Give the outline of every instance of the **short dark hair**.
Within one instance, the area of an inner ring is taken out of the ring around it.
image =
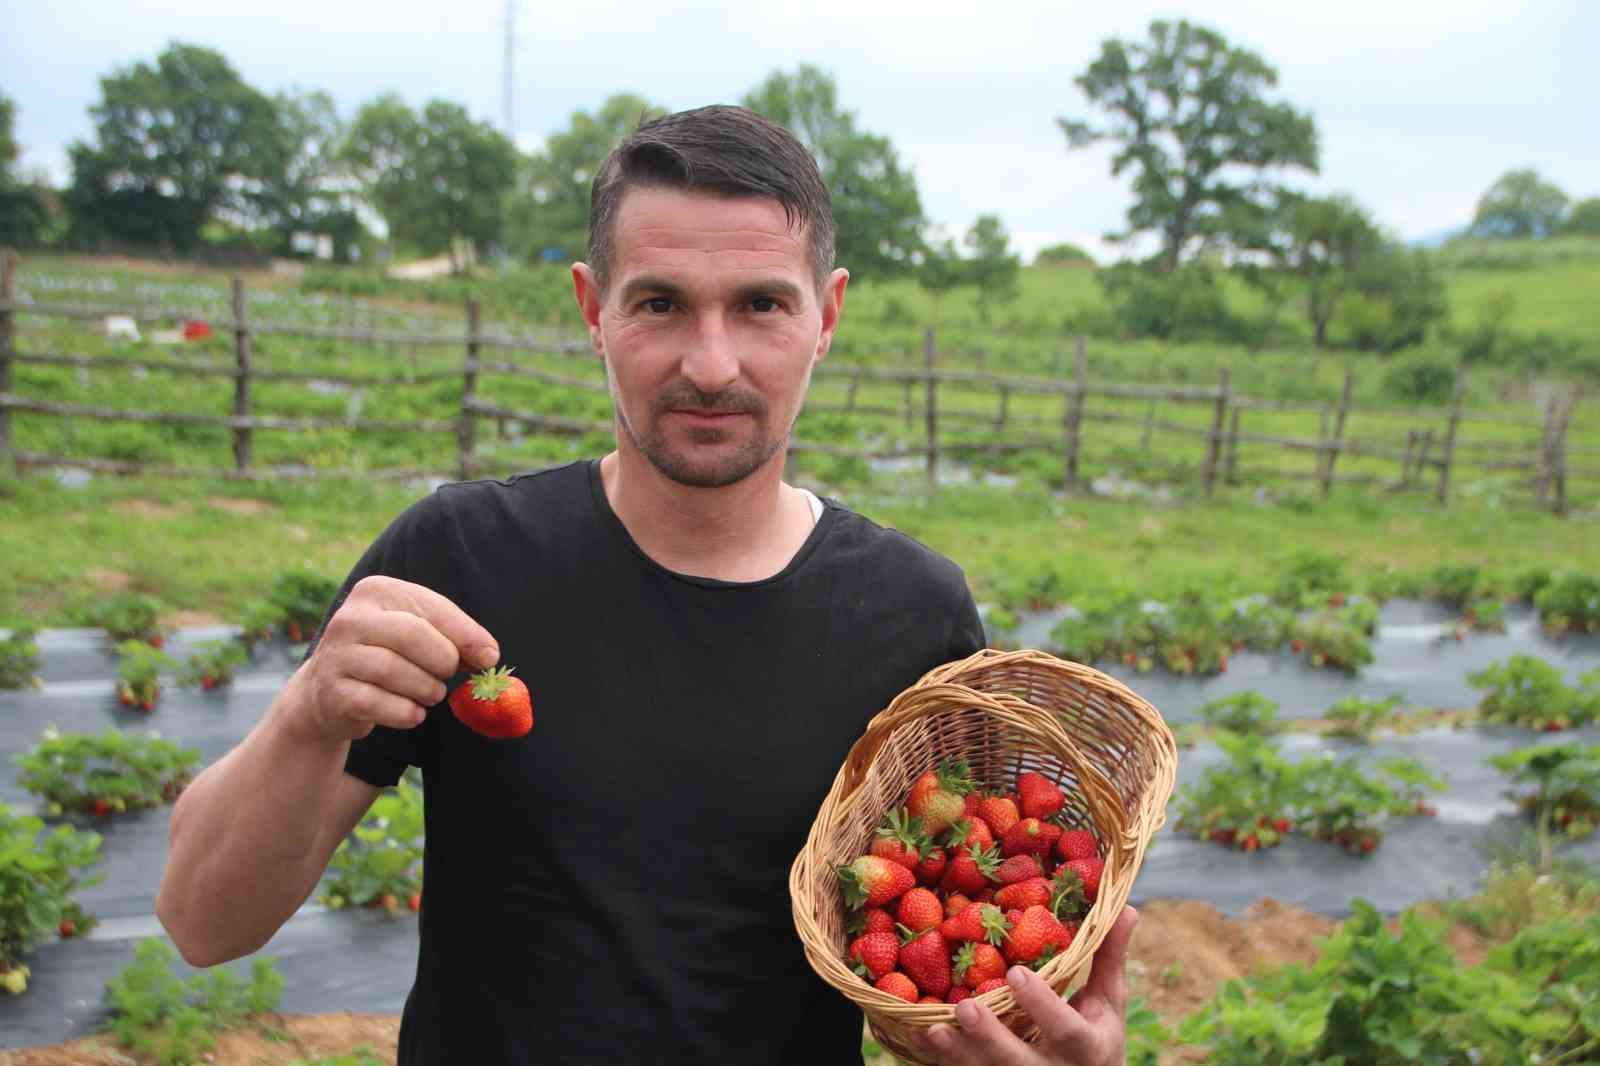
[[[807,232],[808,255],[819,291],[834,263],[835,231],[828,191],[811,152],[786,128],[744,107],[714,105],[668,115],[643,123],[615,148],[599,168],[592,183],[589,223],[588,262],[602,291],[608,283],[614,242],[615,217],[626,190],[632,187],[664,187],[776,199],[783,206],[788,226]]]

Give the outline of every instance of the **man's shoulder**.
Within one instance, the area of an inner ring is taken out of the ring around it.
[[[959,565],[945,555],[905,532],[879,522],[831,498],[824,498],[825,506],[834,512],[834,531],[831,537],[837,550],[861,554],[870,565],[886,567],[885,573],[914,581],[935,583],[965,590],[965,576]]]
[[[583,459],[556,466],[521,472],[498,478],[484,478],[443,482],[437,486],[431,496],[435,501],[435,506],[456,507],[487,503],[497,500],[558,495],[576,495],[588,492],[590,459]]]

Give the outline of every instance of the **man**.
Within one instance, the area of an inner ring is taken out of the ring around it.
[[[786,872],[840,763],[869,718],[929,668],[977,650],[983,634],[961,571],[922,545],[781,481],[785,445],[815,364],[829,350],[849,275],[835,268],[828,196],[809,153],[787,132],[743,109],[716,106],[646,124],[615,151],[594,179],[589,262],[573,266],[574,292],[613,393],[618,448],[602,459],[508,479],[449,484],[405,510],[372,545],[348,577],[306,658],[248,738],[187,788],[176,808],[157,912],[188,961],[207,966],[257,950],[312,892],[335,848],[408,764],[422,767],[426,788],[426,876],[417,978],[404,1010],[398,1056],[402,1065],[615,1062],[833,1063],[859,1056],[860,1013],[809,971],[790,920]],[[1002,1030],[983,1008],[931,1038],[928,1056],[951,1062],[1121,1062],[1122,962],[1132,912],[1112,935],[1080,1014],[1028,974],[1020,992],[1061,1054],[1049,1061]],[[499,662],[512,666],[533,692],[535,727],[525,738],[492,741],[467,730],[442,704],[463,671]]]

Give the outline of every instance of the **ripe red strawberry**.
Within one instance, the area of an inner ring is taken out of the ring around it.
[[[495,667],[473,675],[450,694],[449,705],[457,718],[470,728],[484,736],[499,739],[524,736],[531,730],[533,719],[530,696],[526,685],[519,679],[511,677],[512,667]]]
[[[72,938],[76,933],[76,923],[71,919],[62,919],[59,924],[58,928],[59,934],[62,938]]]
[[[972,901],[962,893],[950,893],[944,900],[946,918],[953,917],[960,913]]]
[[[876,856],[861,856],[848,865],[838,868],[847,904],[853,908],[881,906],[898,898],[915,885],[915,879],[910,870],[904,866]]]
[[[920,1004],[932,1004],[941,1005],[945,1004],[945,1000],[939,997],[930,995],[923,995],[916,1001]]]
[[[987,943],[967,943],[956,953],[953,980],[975,989],[987,981],[1003,977],[1006,970],[1005,959],[997,948]]]
[[[997,945],[1003,942],[1009,928],[1005,916],[998,907],[991,904],[972,903],[956,915],[945,920],[939,927],[940,934],[949,942],[972,942],[985,941]]]
[[[947,892],[958,892],[971,896],[991,885],[1000,857],[994,847],[974,852],[962,849],[955,854],[948,865],[941,883]]]
[[[896,924],[894,916],[886,909],[879,907],[865,909],[862,913],[863,920],[862,933],[884,932],[892,934],[896,932]]]
[[[1042,876],[1042,868],[1037,856],[1028,854],[1013,856],[1004,860],[997,869],[996,878],[1001,885],[1010,885],[1030,879]]]
[[[1048,854],[1059,832],[1059,827],[1055,827],[1056,833],[1050,833],[1046,824],[1035,818],[1023,818],[1005,834],[1001,845],[1002,853],[1007,856],[1026,854],[1041,856]]]
[[[1278,818],[1272,823],[1275,830],[1280,833],[1285,834],[1289,833],[1291,829],[1291,822],[1286,818]]]
[[[984,903],[988,903],[992,901],[995,893],[995,888],[991,886],[983,889],[973,894],[972,898],[973,902]]]
[[[157,634],[150,637],[148,643],[154,648],[159,649],[163,648],[164,642],[163,635]]]
[[[896,971],[885,974],[875,982],[874,987],[909,1003],[916,1003],[919,997],[917,986],[909,976]]]
[[[1007,987],[1007,981],[1003,978],[995,978],[984,982],[972,991],[974,995],[982,995],[986,993]]]
[[[931,838],[941,834],[965,814],[965,796],[973,790],[970,772],[965,760],[943,760],[937,769],[925,772],[913,785],[907,804],[908,812],[921,820],[924,831]]]
[[[1025,910],[1005,941],[1003,949],[1006,960],[1012,963],[1035,963],[1048,948],[1054,948],[1057,953],[1070,943],[1072,934],[1050,912],[1046,906],[1030,906]]]
[[[953,985],[950,991],[946,996],[944,1002],[951,1005],[956,1004],[973,995],[973,990],[963,985]]]
[[[1022,799],[1019,811],[1024,818],[1045,819],[1059,811],[1065,803],[1065,796],[1059,787],[1039,773],[1030,771],[1018,775],[1017,790]]]
[[[938,897],[930,889],[918,887],[909,890],[898,901],[897,918],[899,924],[917,934],[936,927],[945,919],[944,908]]]
[[[1033,906],[1050,906],[1052,894],[1051,882],[1040,876],[1006,886],[996,891],[994,904],[1006,910],[1017,909],[1026,909]]]
[[[989,827],[996,839],[1001,839],[1020,818],[1020,814],[1011,800],[1000,796],[984,798],[978,805],[977,814]]]
[[[952,850],[967,849],[981,849],[990,847],[995,843],[995,839],[987,823],[980,819],[975,818],[959,820],[951,826],[947,839],[947,844]]]
[[[849,945],[849,955],[855,964],[852,968],[856,973],[870,980],[875,981],[894,970],[898,961],[900,947],[899,938],[892,932],[865,933]]]
[[[929,843],[922,833],[920,820],[910,816],[905,808],[889,811],[884,824],[878,828],[871,847],[871,853],[914,869],[921,860]]]
[[[1097,843],[1093,833],[1083,829],[1065,829],[1057,840],[1055,850],[1059,858],[1064,861],[1097,857],[1098,853]]]
[[[916,864],[913,871],[919,883],[931,886],[939,883],[947,864],[947,853],[943,847],[931,846],[921,860]]]
[[[1296,654],[1301,653],[1304,649],[1304,643],[1302,639],[1298,638],[1294,638],[1291,642],[1291,651]]]
[[[104,797],[97,797],[93,799],[91,806],[92,811],[96,816],[103,817],[107,816],[110,812],[111,808],[109,803]]]
[[[900,946],[899,968],[912,979],[923,993],[943,997],[952,985],[949,948],[937,929],[930,929]]]
[[[297,644],[302,642],[302,629],[297,621],[290,620],[285,623],[286,634],[288,641],[292,644]]]
[[[980,792],[975,790],[963,796],[963,816],[969,818],[977,815],[979,806],[984,798]]]
[[[1063,868],[1072,870],[1082,881],[1085,898],[1092,904],[1096,899],[1105,861],[1097,857],[1068,861]]]

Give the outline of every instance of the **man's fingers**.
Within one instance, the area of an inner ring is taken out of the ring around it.
[[[446,597],[425,586],[392,578],[375,575],[364,579],[357,585],[380,606],[390,610],[403,611],[419,616],[428,622],[446,638],[460,654],[460,669],[474,669],[495,665],[500,657],[498,643],[490,633]]]
[[[1091,998],[1104,999],[1119,1015],[1128,1007],[1128,984],[1121,978],[1128,961],[1128,944],[1133,938],[1133,930],[1139,923],[1139,912],[1125,905],[1111,930],[1100,943],[1100,949],[1094,953],[1094,966],[1089,972],[1089,979],[1072,999],[1073,1005],[1081,1007],[1085,1001]]]
[[[974,999],[966,999],[956,1006],[957,1026],[934,1027],[925,1038],[943,1066],[1022,1066],[1029,1061],[1030,1048],[1002,1024],[990,1009]]]
[[[350,720],[376,724],[398,729],[410,729],[420,724],[425,718],[425,711],[412,701],[374,685],[345,676],[333,685],[338,706]]]
[[[1017,1002],[1028,1013],[1039,1028],[1041,1042],[1048,1046],[1061,1047],[1078,1045],[1089,1036],[1089,1026],[1075,1008],[1066,1003],[1044,979],[1024,966],[1013,966],[1006,976]]]
[[[360,644],[342,649],[343,660],[339,671],[348,677],[365,682],[426,707],[432,706],[442,701],[447,694],[445,684],[440,678],[389,647]]]

